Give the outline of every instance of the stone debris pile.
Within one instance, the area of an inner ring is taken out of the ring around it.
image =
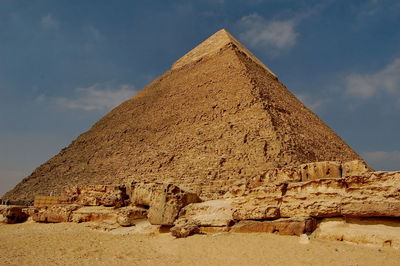
[[[331,228],[324,225],[324,218],[348,219],[373,217],[376,219],[392,217],[396,219],[400,216],[400,172],[371,172],[362,161],[341,163],[335,162],[317,162],[290,169],[274,169],[268,173],[268,177],[276,181],[243,190],[233,188],[222,199],[212,200],[203,200],[195,193],[187,189],[168,183],[144,182],[133,181],[123,185],[115,186],[95,185],[66,187],[62,196],[62,203],[49,206],[31,207],[4,206],[1,211],[5,223],[24,222],[29,216],[33,221],[49,223],[66,222],[107,224],[111,230],[121,226],[126,227],[134,226],[144,221],[150,225],[167,228],[176,238],[185,237],[198,233],[208,233],[225,232],[242,233],[261,232],[293,235],[312,234],[321,222],[322,226],[319,235],[328,238],[325,231]],[[394,246],[400,246],[395,240],[390,240]],[[299,178],[291,178],[297,174]]]

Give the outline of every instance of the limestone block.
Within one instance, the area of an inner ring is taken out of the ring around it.
[[[200,202],[200,198],[194,193],[184,190],[179,187],[172,184],[164,183],[136,182],[132,182],[126,187],[132,204],[149,206],[148,214],[148,218],[151,224],[160,225],[173,225],[175,220],[178,216],[181,209],[188,204],[193,203]]]
[[[199,233],[199,228],[197,224],[196,224],[192,221],[186,219],[182,219],[175,223],[175,226],[170,229],[170,231],[173,236],[177,238],[184,238],[194,234]]]
[[[281,217],[306,217],[310,216],[315,217],[324,217],[341,216],[341,207],[342,199],[344,195],[346,187],[346,182],[342,179],[320,179],[306,182],[289,183],[287,187],[286,193],[282,198],[282,202],[280,208],[280,213]]]
[[[228,226],[232,223],[233,219],[233,199],[222,199],[220,200],[213,200],[200,203],[196,203],[190,204],[182,209],[179,215],[180,219],[182,218],[188,220],[192,221],[199,226],[208,226],[221,227]]]
[[[279,207],[281,199],[281,197],[267,196],[248,196],[244,197],[241,197],[233,199],[232,208],[234,210],[232,215],[234,220],[266,219],[272,219],[280,217]]]
[[[303,234],[307,234],[311,233],[316,229],[317,223],[315,219],[309,217],[307,218],[298,218],[280,219],[269,221],[254,221],[244,220],[239,222],[230,228],[230,232],[245,233],[258,233],[262,232],[271,233],[277,233],[281,235],[295,235],[299,236]]]
[[[263,177],[264,181],[265,184],[269,184],[272,182],[287,182],[285,181],[294,182],[301,181],[301,173],[299,168],[297,167],[285,167],[283,168],[279,168],[271,169],[266,172],[265,173]]]
[[[306,181],[324,178],[341,178],[341,164],[340,162],[330,161],[324,161],[320,162],[315,162],[299,165],[300,170],[301,180]]]
[[[199,233],[202,234],[216,234],[229,232],[230,227],[229,226],[223,227],[214,227],[206,226],[202,226],[200,227],[199,228]]]
[[[117,224],[118,210],[112,207],[96,206],[85,206],[87,207],[82,207],[72,212],[70,219],[71,222],[81,223],[82,222],[102,222],[106,221],[111,224]]]
[[[65,197],[67,202],[71,204],[76,204],[88,206],[98,206],[102,205],[107,206],[115,206],[119,207],[123,206],[126,199],[126,195],[125,188],[122,186],[91,185],[90,185],[82,185],[78,186],[65,187],[63,195]]]
[[[357,175],[369,172],[373,171],[372,170],[364,161],[360,160],[352,160],[354,161],[349,161],[342,163],[342,175],[343,177],[353,175]]]
[[[140,207],[135,207],[128,206],[130,207],[124,207],[119,209],[117,213],[117,221],[119,225],[124,226],[130,226],[134,225],[136,220],[146,218],[147,216],[147,209]]]
[[[70,222],[71,220],[71,216],[73,211],[77,210],[81,206],[75,205],[51,205],[53,206],[43,207],[39,207],[35,208],[35,210],[32,216],[32,219],[37,222],[57,223],[62,222]]]
[[[380,216],[393,217],[400,217],[400,172],[370,172],[359,175],[346,176],[345,179],[347,185],[345,197],[342,201],[342,215],[360,217]]]
[[[379,218],[353,218],[349,219],[339,218],[330,218],[328,219],[323,219],[319,224],[313,235],[315,238],[319,239],[336,240],[350,242],[354,243],[371,245],[379,247],[383,247],[390,246],[396,248],[400,248],[400,228],[398,225],[399,221],[397,219]]]

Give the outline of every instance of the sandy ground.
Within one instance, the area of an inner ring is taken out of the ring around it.
[[[197,235],[182,239],[175,239],[168,233],[163,233],[156,236],[124,235],[118,235],[107,232],[100,232],[88,228],[83,224],[64,223],[58,224],[43,224],[31,222],[21,224],[11,225],[0,224],[0,265],[279,265],[400,265],[400,250],[389,248],[376,248],[339,242],[318,240],[311,240],[309,244],[301,244],[298,237],[290,236],[280,236],[272,234],[232,234]]]

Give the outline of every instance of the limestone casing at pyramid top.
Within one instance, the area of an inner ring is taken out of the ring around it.
[[[180,68],[190,63],[200,60],[201,58],[210,56],[220,51],[220,49],[231,43],[233,44],[255,62],[261,66],[265,69],[272,75],[275,77],[278,77],[267,67],[255,56],[245,47],[237,40],[227,31],[225,29],[221,29],[186,54],[182,57],[173,63],[171,68],[172,70]]]

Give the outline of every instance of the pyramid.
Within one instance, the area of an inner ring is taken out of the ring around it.
[[[118,106],[94,124],[90,130],[82,134],[58,154],[40,166],[13,189],[4,195],[4,199],[31,202],[35,195],[61,191],[64,186],[92,184],[121,184],[128,180],[167,181],[193,190],[206,198],[220,198],[232,184],[258,175],[272,168],[290,167],[309,162],[360,160],[359,156],[331,129],[303,104],[278,80],[277,76],[223,28],[174,63],[171,69],[156,79],[130,99]]]

